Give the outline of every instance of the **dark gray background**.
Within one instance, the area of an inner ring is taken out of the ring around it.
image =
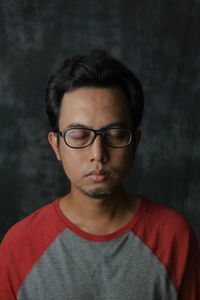
[[[200,209],[199,198],[200,190],[199,186],[200,144],[199,140],[200,126],[199,120],[200,82],[200,0],[164,1],[159,0],[149,1],[104,0],[46,1],[24,1],[14,0],[6,1],[0,0],[0,126],[1,130],[0,139],[0,176],[1,204],[0,217],[1,237],[14,223],[68,191],[69,186],[61,166],[57,161],[47,141],[49,127],[45,110],[44,97],[46,85],[50,74],[55,71],[65,58],[95,48],[104,47],[134,71],[143,84],[145,95],[145,107],[142,125],[142,140],[137,152],[135,166],[127,181],[126,185],[131,191],[146,194],[154,200],[179,211],[186,216],[192,225],[198,237],[200,237],[200,224],[199,217]]]

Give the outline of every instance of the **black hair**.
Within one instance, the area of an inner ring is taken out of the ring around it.
[[[140,82],[136,77],[131,70],[130,70],[118,60],[112,56],[106,50],[94,50],[88,54],[75,56],[70,59],[66,59],[60,69],[54,74],[49,79],[46,91],[46,109],[49,121],[54,132],[59,132],[59,123],[60,109],[63,96],[67,92],[80,87],[107,87],[118,86],[123,90],[126,96],[131,112],[134,131],[140,125],[144,106],[144,98],[142,86]]]

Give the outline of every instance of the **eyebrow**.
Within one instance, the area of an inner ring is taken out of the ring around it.
[[[108,124],[105,126],[100,128],[100,130],[105,129],[116,127],[123,128],[127,128],[129,127],[127,123],[123,122],[113,122],[109,124]],[[88,129],[90,128],[82,124],[78,123],[72,123],[68,125],[64,130],[72,128],[76,128],[79,127]],[[92,129],[91,127],[90,129]]]

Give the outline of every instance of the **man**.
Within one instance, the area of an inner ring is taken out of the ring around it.
[[[71,189],[69,193],[38,210],[12,227],[5,236],[0,249],[1,260],[0,299],[5,300],[19,299],[28,300],[98,299],[107,300],[149,300],[166,299],[197,300],[199,296],[199,252],[197,242],[192,229],[183,216],[173,210],[157,204],[144,195],[133,195],[124,190],[123,183],[133,164],[135,152],[141,136],[140,125],[143,108],[143,91],[140,83],[130,70],[104,51],[95,51],[87,55],[77,56],[65,61],[61,69],[49,79],[46,97],[47,111],[53,131],[48,133],[48,139],[71,184]]]

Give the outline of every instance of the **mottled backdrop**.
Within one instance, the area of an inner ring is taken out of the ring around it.
[[[137,152],[135,167],[128,179],[126,185],[131,191],[146,194],[156,201],[181,212],[188,218],[196,233],[200,238],[200,189],[199,180],[200,158],[200,72],[200,0],[151,1],[131,0],[83,0],[65,1],[61,0],[47,1],[0,0],[0,7],[0,141],[0,176],[1,204],[0,216],[1,238],[14,223],[68,191],[69,184],[47,141],[49,126],[45,110],[44,97],[47,81],[50,74],[55,71],[63,60],[72,55],[98,47],[105,48],[131,68],[143,83],[145,95],[145,105],[144,118],[141,126],[142,132],[142,140]]]

